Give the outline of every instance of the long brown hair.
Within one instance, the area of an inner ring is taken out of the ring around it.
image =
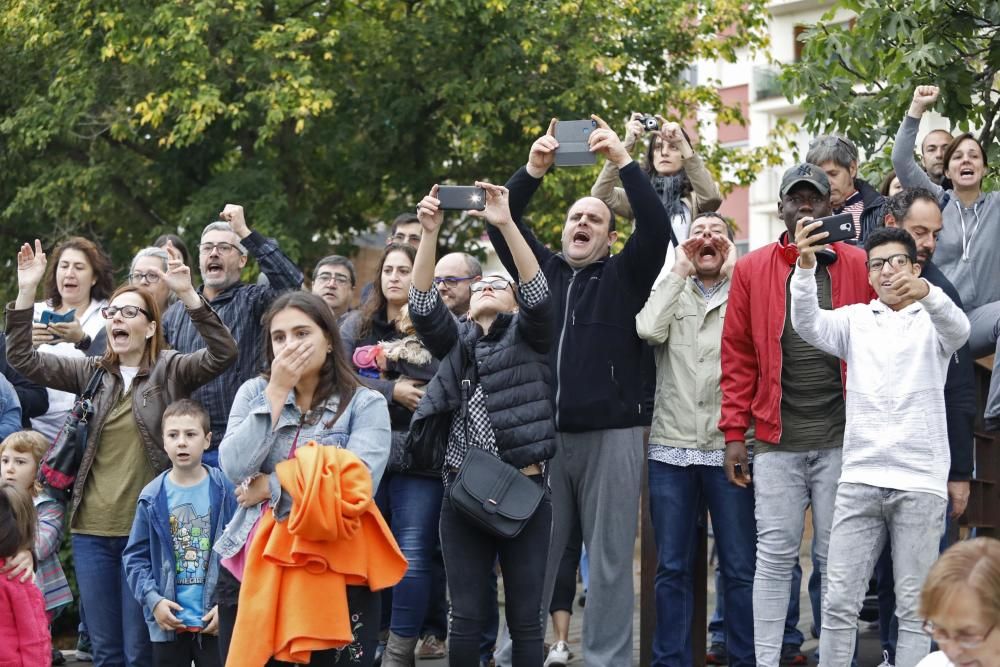
[[[44,298],[55,308],[60,308],[62,304],[62,298],[58,290],[56,272],[61,256],[65,250],[74,249],[84,254],[92,270],[95,282],[90,288],[90,299],[100,301],[108,298],[114,288],[114,281],[111,261],[101,247],[89,239],[82,237],[71,237],[57,245],[52,254],[54,261],[50,262],[44,282]]]
[[[415,261],[416,250],[408,244],[400,243],[391,243],[385,246],[369,296],[361,308],[358,337],[363,338],[371,333],[373,317],[380,312],[387,310],[387,300],[382,289],[381,278],[385,263],[390,253],[401,252],[409,258],[412,266]]]
[[[144,303],[144,307],[152,316],[151,321],[155,322],[156,326],[153,336],[146,340],[145,347],[140,365],[148,367],[152,365],[159,356],[160,352],[168,348],[162,329],[159,308],[152,294],[147,290],[137,285],[126,284],[119,287],[111,296],[108,301],[112,303],[117,296],[128,293],[134,293],[140,296]],[[113,350],[109,340],[105,353],[100,362],[105,368],[115,368],[119,366],[120,360],[117,353]]]
[[[946,175],[953,156],[960,144],[968,140],[974,142],[978,148],[982,157],[984,168],[984,179],[985,177],[985,170],[988,169],[988,155],[979,139],[972,132],[966,132],[954,137],[945,150],[943,157],[943,166],[944,172]],[[944,176],[942,186],[948,189],[953,189],[953,184],[947,176]],[[979,185],[982,188],[982,179]]]
[[[33,501],[27,492],[10,484],[1,484],[0,489],[0,558],[5,559],[11,558],[21,551],[33,549],[36,529],[36,514]]]
[[[340,400],[340,410],[347,406],[360,383],[353,369],[346,358],[339,331],[338,321],[322,298],[309,292],[299,290],[286,292],[275,299],[263,317],[264,340],[263,351],[268,366],[261,375],[270,380],[270,369],[275,357],[269,329],[273,318],[281,311],[291,308],[299,310],[315,323],[325,335],[331,347],[319,372],[320,377],[313,398],[313,408],[325,403],[332,395],[337,394]]]

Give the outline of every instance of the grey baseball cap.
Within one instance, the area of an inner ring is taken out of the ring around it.
[[[821,194],[826,195],[830,193],[830,187],[828,178],[824,171],[815,165],[807,163],[801,163],[788,169],[784,174],[781,182],[780,191],[780,195],[783,196],[796,184],[804,182],[813,185]]]

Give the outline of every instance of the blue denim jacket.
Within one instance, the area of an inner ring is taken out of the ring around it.
[[[389,414],[385,398],[379,393],[365,387],[358,388],[347,407],[335,423],[331,423],[339,407],[339,399],[335,395],[327,401],[319,418],[306,421],[295,402],[294,390],[288,394],[277,425],[272,429],[270,404],[264,394],[268,382],[263,378],[255,378],[244,383],[236,395],[225,435],[220,446],[220,467],[235,485],[257,473],[269,474],[271,505],[278,521],[286,519],[291,509],[291,497],[281,488],[274,471],[276,464],[288,459],[294,443],[298,446],[312,440],[322,444],[343,447],[357,455],[369,468],[372,474],[373,490],[377,488],[388,461],[391,439]],[[242,549],[251,530],[261,515],[261,505],[246,509],[239,508],[220,539],[214,543],[214,549],[224,557],[231,557]]]
[[[5,439],[9,435],[16,431],[20,430],[22,426],[20,403],[14,387],[4,376],[0,375],[0,440]]]
[[[144,617],[152,642],[166,642],[175,640],[175,632],[163,630],[155,621],[152,610],[164,598],[176,601],[175,580],[176,562],[169,522],[169,511],[164,479],[169,470],[155,477],[141,492],[129,540],[122,557],[126,578],[133,595],[143,608]],[[210,477],[211,539],[214,543],[237,508],[233,487],[219,469],[204,465]],[[218,579],[220,563],[219,555],[212,552],[209,558],[204,587],[203,600],[205,611],[211,609],[214,589]]]

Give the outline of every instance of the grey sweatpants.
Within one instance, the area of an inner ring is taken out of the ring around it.
[[[574,523],[579,523],[590,564],[587,610],[584,615],[582,636],[584,664],[588,667],[631,667],[633,656],[633,618],[634,608],[633,561],[639,514],[641,479],[645,454],[642,427],[575,433],[556,433],[557,452],[549,464],[553,512],[552,533],[542,601],[543,613],[548,610],[559,565]]]
[[[969,343],[973,356],[978,357],[995,354],[993,372],[991,379],[985,413],[985,417],[990,418],[1000,417],[1000,302],[993,302],[979,307],[967,312],[971,327]]]

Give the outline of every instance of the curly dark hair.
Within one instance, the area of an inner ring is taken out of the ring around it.
[[[95,282],[90,289],[90,300],[107,300],[114,290],[114,282],[112,264],[108,256],[98,244],[84,237],[70,237],[56,246],[52,254],[53,260],[49,264],[44,282],[44,298],[55,308],[59,308],[63,305],[61,296],[58,290],[56,272],[61,256],[65,250],[72,249],[79,251],[85,255],[94,275]]]

